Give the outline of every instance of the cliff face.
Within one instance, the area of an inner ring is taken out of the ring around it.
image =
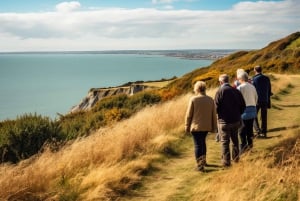
[[[79,104],[72,107],[70,112],[72,113],[80,111],[85,111],[89,110],[100,100],[106,97],[112,96],[114,95],[123,94],[132,95],[138,92],[143,91],[149,89],[154,89],[158,87],[149,86],[141,84],[131,84],[130,86],[126,86],[109,88],[92,88],[88,93],[88,94]]]

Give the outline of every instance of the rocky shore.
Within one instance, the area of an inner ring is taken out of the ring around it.
[[[70,113],[73,113],[81,111],[85,111],[89,110],[99,101],[106,97],[109,97],[114,95],[123,94],[132,95],[138,92],[144,91],[145,90],[158,88],[158,87],[145,84],[140,84],[132,83],[132,84],[125,86],[116,87],[102,88],[94,88],[90,89],[86,97],[83,98],[79,104],[72,107]]]

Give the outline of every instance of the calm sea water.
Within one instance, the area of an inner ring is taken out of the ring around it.
[[[162,78],[170,78],[174,76],[181,76],[197,68],[210,65],[213,60],[193,60],[157,55],[123,54],[88,54],[38,53],[20,54],[0,54],[0,121],[7,119],[13,119],[25,113],[35,113],[50,117],[53,119],[57,117],[57,113],[65,114],[69,111],[71,107],[79,103],[84,96],[86,96],[90,88],[116,86],[121,85],[127,82],[141,80],[145,81],[152,80],[158,80]]]

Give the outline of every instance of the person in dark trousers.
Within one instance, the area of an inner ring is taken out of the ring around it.
[[[215,98],[216,109],[218,117],[218,125],[220,138],[222,149],[222,165],[225,167],[229,167],[231,164],[231,156],[234,162],[239,162],[239,148],[238,131],[241,124],[241,117],[246,107],[244,99],[240,91],[232,87],[229,83],[229,76],[225,74],[219,76],[220,88],[216,93]],[[230,141],[232,141],[232,157],[230,150]]]
[[[206,95],[206,86],[205,82],[201,81],[197,81],[194,86],[195,96],[191,97],[189,101],[188,107],[186,112],[185,123],[185,129],[186,133],[191,133],[193,137],[194,144],[195,150],[195,155],[197,166],[197,171],[204,171],[204,167],[206,164],[206,137],[208,132],[217,132],[217,120],[215,107],[214,100],[210,97]]]
[[[260,66],[255,66],[254,69],[255,75],[252,80],[253,80],[253,85],[255,86],[258,96],[258,100],[256,108],[257,109],[257,113],[258,115],[260,110],[261,123],[260,127],[257,116],[254,121],[254,128],[257,133],[258,136],[262,135],[263,137],[267,137],[267,112],[268,108],[272,108],[271,107],[270,97],[272,96],[271,87],[271,83],[269,77],[265,76],[262,72],[262,67]]]
[[[257,116],[256,111],[257,100],[258,98],[256,90],[254,86],[248,82],[248,74],[245,72],[242,72],[238,73],[237,78],[240,84],[237,88],[242,94],[245,102],[246,103],[246,107],[243,114],[242,115],[243,124],[241,128],[240,129],[239,133],[241,144],[240,149],[240,153],[242,153],[247,150],[253,147],[253,124],[254,120]]]

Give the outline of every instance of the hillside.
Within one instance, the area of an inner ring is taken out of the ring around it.
[[[240,51],[232,54],[216,61],[208,67],[204,68],[197,69],[192,72],[188,73],[175,81],[168,88],[180,88],[184,92],[189,91],[193,83],[197,80],[201,80],[206,81],[209,86],[217,86],[217,80],[219,74],[226,73],[233,78],[238,68],[242,68],[249,72],[250,75],[252,75],[253,67],[257,65],[262,65],[264,72],[283,73],[299,73],[300,69],[300,32],[297,32],[277,41],[272,42],[264,48],[259,50],[247,51]]]

